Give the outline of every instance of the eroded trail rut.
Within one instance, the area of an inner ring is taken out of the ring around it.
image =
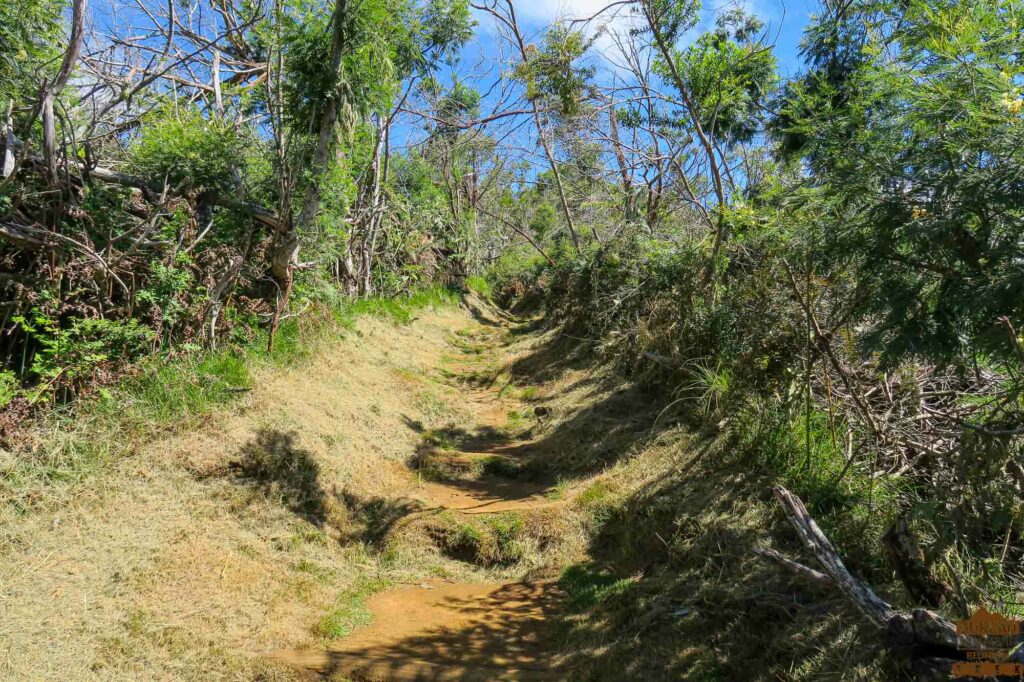
[[[551,680],[566,678],[553,663],[553,615],[562,609],[563,596],[553,580],[510,582],[454,582],[433,579],[420,584],[400,586],[372,596],[367,605],[373,616],[371,624],[323,649],[273,651],[270,657],[315,676],[360,680]],[[462,339],[472,338],[472,344],[453,342],[453,350],[478,357],[478,363],[456,362],[436,369],[461,388],[462,407],[472,418],[454,434],[437,433],[442,447],[429,448],[412,461],[405,501],[420,506],[416,516],[446,513],[461,517],[538,510],[560,503],[551,497],[552,482],[515,475],[532,457],[542,456],[530,440],[507,436],[511,403],[503,398],[503,387],[474,379],[480,361],[501,362],[500,335],[502,329],[479,325],[462,330]],[[477,472],[463,477],[459,472]],[[432,475],[421,475],[425,467]]]

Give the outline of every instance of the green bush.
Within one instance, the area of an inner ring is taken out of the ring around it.
[[[234,170],[245,167],[245,142],[236,132],[234,126],[221,120],[208,118],[191,108],[179,109],[165,106],[149,115],[141,136],[130,148],[130,160],[140,174],[160,184],[165,179],[173,186],[203,192],[230,194],[235,187]]]
[[[56,395],[59,389],[76,390],[105,371],[122,366],[149,350],[154,338],[152,330],[133,319],[126,322],[96,318],[74,318],[64,326],[57,320],[36,309],[30,316],[16,316],[12,319],[38,346],[33,358],[30,370],[32,380],[38,382],[34,402],[45,396]]]

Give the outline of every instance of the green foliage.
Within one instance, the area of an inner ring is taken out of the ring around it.
[[[472,17],[468,3],[461,0],[429,0],[420,12],[413,30],[417,37],[415,43],[424,48],[419,53],[426,61],[425,66],[430,66],[440,61],[452,63],[457,59],[459,49],[472,38],[475,21]],[[414,63],[412,59],[407,59],[406,63]]]
[[[447,91],[442,92],[436,82],[432,81],[423,87],[430,88],[438,97],[437,113],[442,122],[438,124],[438,134],[449,139],[454,138],[461,129],[456,123],[462,124],[466,121],[471,120],[479,115],[480,93],[457,79]]]
[[[815,56],[816,68],[790,89],[785,126],[789,148],[798,147],[815,170],[809,182],[821,191],[811,199],[819,216],[816,256],[829,268],[847,268],[862,292],[861,316],[873,326],[866,339],[890,364],[909,356],[925,356],[949,363],[982,350],[1006,357],[1014,352],[1006,328],[998,321],[1005,316],[1019,329],[1024,321],[1024,300],[1017,294],[1024,285],[1019,265],[1024,222],[1020,176],[1024,167],[1021,85],[1024,79],[1019,53],[1024,20],[1017,9],[1005,2],[948,3],[914,0],[908,3],[856,2],[844,13],[842,22],[820,17],[809,33],[807,51]]]
[[[293,19],[287,24],[285,37],[287,74],[285,85],[286,109],[294,127],[312,134],[318,132],[320,118],[325,102],[335,98],[343,115],[342,122],[352,127],[357,117],[364,118],[374,109],[383,108],[392,95],[394,70],[393,55],[386,30],[391,3],[375,1],[358,4],[354,11],[345,12],[341,19],[343,53],[339,74],[332,72],[331,49],[333,34],[333,16],[320,13],[307,13]]]
[[[216,118],[208,118],[191,108],[183,108],[167,105],[148,115],[140,137],[130,148],[131,161],[142,176],[159,181],[165,179],[172,186],[217,194],[230,195],[234,189],[234,169],[241,169],[245,162],[245,142],[238,134],[233,125]]]
[[[17,376],[14,372],[8,370],[0,371],[0,410],[10,404],[19,393],[20,385]]]
[[[651,0],[646,4],[654,22],[660,29],[666,40],[669,44],[674,44],[682,37],[685,32],[696,26],[700,18],[700,11],[703,3],[699,0]]]
[[[457,304],[458,298],[457,294],[442,287],[432,287],[419,290],[407,295],[394,298],[379,298],[357,299],[347,303],[339,313],[345,320],[353,320],[360,315],[370,315],[384,318],[399,324],[410,324],[415,318],[415,311],[425,308]]]
[[[533,100],[542,99],[545,103],[557,106],[561,115],[572,118],[581,112],[581,103],[588,97],[587,88],[595,73],[595,69],[578,63],[586,53],[593,41],[585,38],[583,33],[571,30],[561,25],[554,25],[545,32],[543,46],[539,49],[532,45],[527,47],[528,55],[526,60],[517,67],[514,75],[526,85],[526,98]]]
[[[12,99],[21,102],[23,97],[35,94],[38,89],[39,82],[53,62],[58,53],[57,47],[61,30],[61,12],[66,3],[61,0],[25,0],[17,2],[0,2],[0,103]]]
[[[557,213],[555,208],[550,202],[544,202],[537,205],[534,210],[533,214],[530,218],[528,226],[538,240],[542,241],[552,234],[557,221]]]
[[[153,268],[145,287],[136,293],[136,301],[143,306],[152,306],[156,308],[161,322],[172,327],[190,311],[185,296],[195,285],[191,271],[181,267],[169,266],[163,263],[156,263]]]
[[[830,538],[859,571],[873,573],[878,579],[885,580],[887,568],[878,550],[882,534],[906,502],[909,487],[897,479],[873,478],[867,466],[869,453],[861,453],[860,462],[848,463],[844,424],[830,423],[829,414],[814,410],[808,417],[801,409],[792,415],[777,399],[753,398],[739,407],[734,434],[739,451],[759,463],[781,484],[799,495]]]
[[[754,40],[762,28],[759,21],[738,11],[720,16],[717,31],[702,34],[678,59],[681,75],[698,110],[701,126],[705,133],[732,143],[750,141],[761,128],[762,111],[766,99],[770,96],[776,80],[776,61],[771,51]],[[658,68],[666,76],[666,67],[662,63]]]
[[[311,132],[319,130],[319,116],[326,101],[335,97],[349,125],[375,111],[387,111],[401,80],[415,74],[423,74],[440,61],[451,60],[460,46],[470,37],[473,23],[466,3],[460,0],[432,0],[422,7],[405,0],[372,0],[347,7],[340,18],[317,12],[307,12],[288,18],[284,40],[288,75],[285,86],[288,114],[294,124]],[[335,20],[341,21],[342,61],[339,75],[332,72],[330,56]]]
[[[125,322],[95,318],[75,318],[64,324],[37,310],[28,316],[16,316],[12,319],[39,346],[33,357],[31,369],[33,377],[39,382],[35,400],[64,388],[76,389],[103,371],[130,361],[151,347],[154,332],[133,319]]]

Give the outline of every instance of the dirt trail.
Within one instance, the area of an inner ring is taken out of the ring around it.
[[[456,307],[422,310],[411,325],[366,317],[355,330],[320,340],[316,352],[290,366],[256,366],[252,390],[232,406],[203,417],[195,427],[140,439],[129,455],[96,467],[83,483],[39,488],[36,509],[0,516],[0,680],[177,680],[181,679],[290,680],[316,669],[362,679],[546,679],[547,614],[557,607],[558,593],[548,582],[510,583],[536,567],[529,561],[505,557],[493,564],[493,542],[468,559],[431,533],[506,523],[508,514],[522,514],[517,523],[527,524],[552,502],[543,483],[518,467],[542,454],[526,434],[533,422],[522,387],[490,383],[532,340],[507,346],[509,325],[494,311],[489,322]],[[368,620],[367,608],[375,614],[371,626],[340,637]],[[382,585],[409,586],[368,597]],[[275,649],[301,652],[268,657]],[[453,582],[426,582],[442,575]]]
[[[317,674],[332,676],[339,673],[362,680],[555,680],[564,678],[552,670],[545,644],[548,640],[547,615],[559,606],[557,592],[546,582],[462,584],[432,582],[419,586],[405,587],[376,595],[369,603],[375,618],[372,625],[355,633],[327,650],[275,652],[273,658]]]
[[[270,654],[273,659],[314,674],[333,677],[337,674],[357,680],[564,680],[564,675],[555,671],[550,648],[553,633],[549,616],[560,609],[563,595],[552,581],[531,581],[515,583],[452,583],[432,581],[378,593],[367,604],[374,617],[371,625],[322,650],[282,650]],[[486,471],[474,479],[445,478],[412,482],[407,497],[424,505],[423,515],[446,510],[469,516],[542,509],[559,503],[549,498],[551,483]],[[473,428],[463,433],[457,445],[441,455],[446,464],[471,470],[475,464],[499,461],[506,466],[520,466],[532,455],[531,442],[506,436],[510,402],[503,399],[500,386],[476,386],[464,380],[476,370],[476,364],[449,364],[447,375],[461,387],[463,406],[470,412]],[[500,360],[497,331],[474,327],[482,342],[468,349],[492,362]]]

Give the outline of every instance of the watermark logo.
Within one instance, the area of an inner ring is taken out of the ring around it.
[[[981,608],[968,618],[957,622],[956,629],[958,635],[972,637],[983,643],[983,648],[965,651],[966,661],[953,663],[952,675],[956,678],[987,677],[1024,677],[1024,645],[1022,645],[1023,621],[1008,618]]]

